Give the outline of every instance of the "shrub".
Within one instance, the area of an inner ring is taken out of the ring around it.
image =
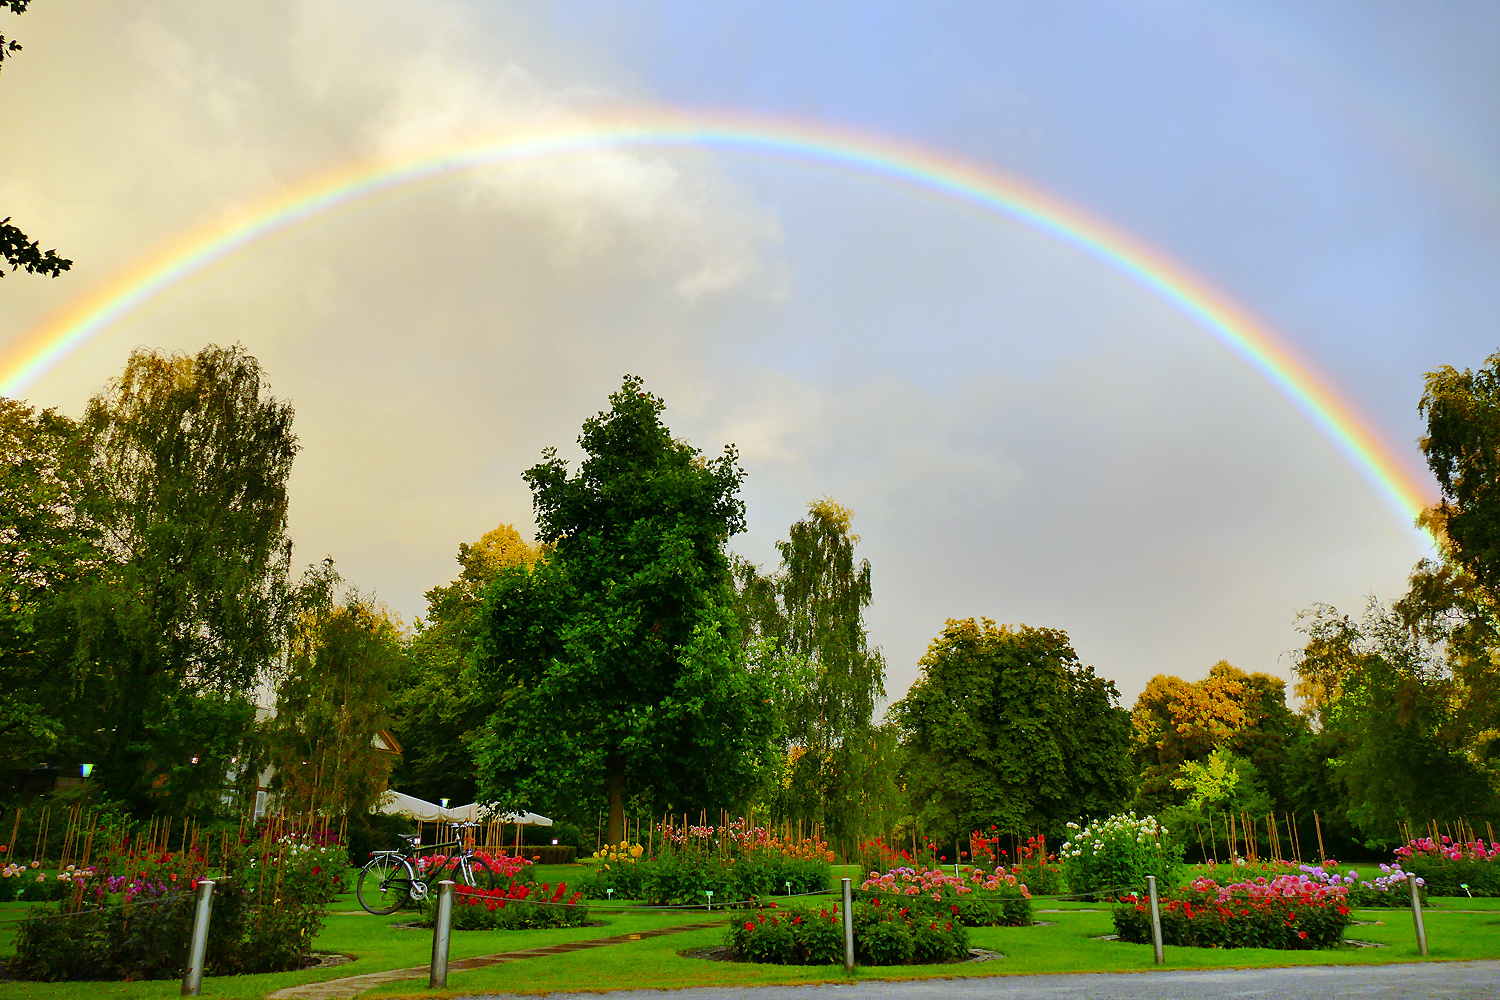
[[[1174,885],[1182,865],[1183,847],[1166,839],[1168,831],[1151,816],[1138,819],[1133,812],[1094,822],[1081,829],[1075,822],[1066,825],[1077,832],[1060,849],[1064,877],[1070,892],[1098,899],[1144,889],[1147,875],[1154,875],[1163,890]]]
[[[962,923],[917,912],[913,907],[875,899],[868,903],[857,903],[854,910],[856,960],[868,965],[932,964],[965,957],[968,952],[968,934]],[[746,961],[781,964],[834,964],[842,961],[844,949],[841,908],[778,907],[773,904],[760,909],[753,919],[732,922],[726,943]]]
[[[1345,887],[1321,884],[1305,874],[1300,876],[1284,875],[1268,881],[1264,878],[1223,886],[1203,877],[1159,903],[1163,944],[1194,947],[1223,948],[1252,947],[1293,950],[1337,947],[1350,920]],[[1115,928],[1122,942],[1147,943],[1152,940],[1148,903],[1132,895],[1113,911]]]
[[[935,869],[920,871],[908,868],[897,868],[883,874],[873,872],[860,886],[860,900],[872,902],[881,901],[946,921],[955,920],[966,926],[1030,926],[1032,922],[1029,888],[1001,867],[991,874],[974,868],[966,879],[951,876]]]

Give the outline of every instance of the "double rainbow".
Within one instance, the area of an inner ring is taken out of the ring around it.
[[[623,121],[579,120],[514,131],[478,140],[448,141],[420,153],[357,161],[301,180],[226,218],[181,235],[25,335],[0,358],[0,395],[14,396],[110,324],[220,260],[277,232],[386,192],[477,168],[623,149],[703,149],[776,158],[867,175],[931,193],[1021,223],[1058,240],[1129,278],[1173,305],[1279,391],[1337,447],[1409,526],[1426,503],[1430,490],[1406,470],[1377,435],[1310,368],[1242,310],[1178,266],[1080,212],[987,169],[945,155],[887,140],[782,122],[725,117],[634,116]]]

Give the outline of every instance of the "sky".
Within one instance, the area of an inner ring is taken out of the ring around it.
[[[1276,388],[1159,294],[1043,231],[889,180],[789,159],[710,149],[602,148],[575,155],[464,170],[347,205],[237,250],[116,319],[17,393],[75,415],[138,347],[192,352],[206,343],[243,343],[298,414],[291,525],[299,563],[333,556],[344,577],[409,619],[424,612],[423,592],[456,576],[456,548],[502,522],[534,527],[523,471],[550,445],[576,460],[578,427],[631,372],[665,400],[672,430],[711,454],[733,442],[743,461],[749,528],[731,548],[769,567],[787,527],[824,494],[851,508],[875,585],[868,632],[887,655],[889,695],[899,698],[946,619],[976,616],[1067,630],[1080,657],[1118,685],[1127,707],[1155,673],[1201,678],[1217,660],[1290,678],[1299,611],[1321,601],[1358,614],[1368,598],[1394,599],[1426,544],[1362,470]],[[1417,446],[1424,372],[1481,365],[1493,350],[1500,291],[1500,7],[1474,3],[942,3],[398,2],[394,0],[39,2],[0,28],[26,47],[0,71],[0,213],[76,263],[57,280],[15,273],[0,280],[0,366],[59,316],[178,238],[339,165],[553,125],[654,116],[746,117],[862,136],[989,170],[1107,226],[1244,309],[1356,412],[1401,468],[1436,496]]]

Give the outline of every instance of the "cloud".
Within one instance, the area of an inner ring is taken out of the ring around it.
[[[1305,422],[1184,319],[1132,284],[1032,232],[869,181],[693,154],[612,150],[481,171],[367,200],[237,254],[116,326],[34,388],[33,401],[76,411],[138,345],[185,350],[238,340],[261,359],[277,394],[294,402],[302,448],[293,476],[293,526],[299,560],[334,555],[346,577],[409,616],[423,611],[422,592],[453,577],[455,549],[502,521],[530,527],[530,498],[519,475],[549,444],[577,457],[570,442],[628,371],[668,400],[671,426],[709,452],[734,441],[746,465],[750,531],[734,547],[763,563],[811,498],[829,493],[851,508],[876,580],[870,632],[891,658],[890,691],[900,693],[945,618],[975,615],[1068,629],[1083,656],[1132,695],[1158,670],[1196,676],[1222,656],[1247,669],[1278,669],[1278,654],[1296,644],[1293,613],[1317,599],[1353,604],[1366,588],[1396,586],[1415,554],[1402,528]],[[0,108],[26,137],[0,167],[0,200],[79,264],[58,282],[4,280],[9,338],[183,228],[331,164],[629,106],[649,94],[597,54],[579,53],[524,18],[485,5],[318,1],[298,4],[42,4],[24,18],[26,53],[0,77]]]

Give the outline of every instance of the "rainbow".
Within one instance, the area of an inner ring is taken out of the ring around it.
[[[621,120],[582,119],[512,130],[502,135],[444,141],[436,149],[351,163],[306,178],[238,211],[177,237],[20,338],[0,360],[0,395],[16,396],[66,356],[118,320],[233,253],[304,222],[387,192],[477,168],[623,149],[700,149],[777,158],[863,174],[933,194],[1031,227],[1126,276],[1177,308],[1270,384],[1326,436],[1409,526],[1427,503],[1430,490],[1406,470],[1389,449],[1322,378],[1258,322],[1182,268],[1078,211],[985,168],[928,150],[888,140],[783,122],[742,118],[637,114]]]

